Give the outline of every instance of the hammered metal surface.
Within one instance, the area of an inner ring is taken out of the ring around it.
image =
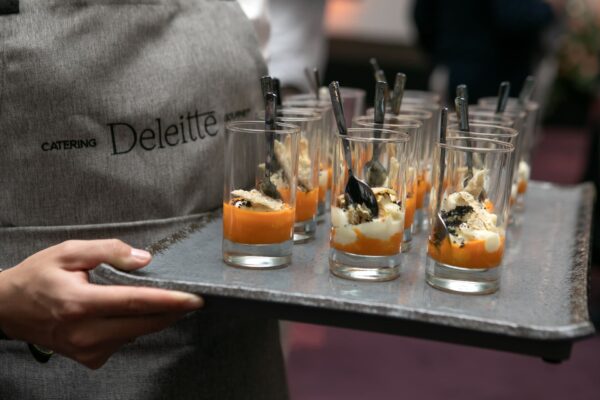
[[[102,281],[121,284],[145,285],[189,291],[204,294],[266,301],[265,308],[272,304],[315,306],[332,311],[348,311],[474,330],[524,338],[554,340],[573,339],[591,334],[594,330],[588,317],[587,298],[589,236],[594,193],[590,185],[563,187],[531,182],[521,226],[511,228],[508,238],[508,251],[502,268],[501,287],[497,293],[485,296],[474,296],[446,293],[429,287],[424,281],[425,234],[415,235],[412,250],[404,256],[401,277],[393,282],[372,283],[348,281],[332,276],[328,269],[328,247],[326,225],[321,225],[315,242],[294,247],[293,264],[284,269],[264,271],[241,270],[227,266],[221,260],[222,222],[218,213],[206,217],[206,224],[193,227],[152,247],[157,254],[149,267],[136,273],[123,273],[103,264],[95,273]]]

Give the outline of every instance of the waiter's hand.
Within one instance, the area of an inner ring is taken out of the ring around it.
[[[15,267],[0,273],[0,328],[7,336],[45,347],[71,358],[90,368],[99,368],[123,345],[142,335],[161,330],[191,311],[204,306],[201,297],[185,293],[151,288],[94,285],[89,283],[87,272],[103,262],[128,271],[142,268],[150,262],[151,256],[148,252],[133,248],[117,239],[87,241],[67,241],[34,254]]]

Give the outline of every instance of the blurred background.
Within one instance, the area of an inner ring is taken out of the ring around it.
[[[541,104],[543,116],[542,136],[534,153],[532,179],[575,185],[587,180],[595,182],[597,189],[600,176],[599,140],[600,130],[600,0],[314,0],[270,0],[274,23],[271,34],[282,38],[298,24],[312,24],[301,41],[305,49],[286,47],[296,53],[285,56],[297,66],[320,66],[324,84],[336,79],[343,85],[367,90],[367,105],[372,104],[374,80],[369,58],[376,57],[391,83],[397,71],[407,74],[407,89],[434,90],[446,99],[453,97],[455,84],[468,83],[471,104],[481,96],[495,96],[500,80],[511,80],[513,97],[517,95],[525,76],[535,74],[537,83],[534,99]],[[514,399],[600,399],[600,336],[575,344],[571,360],[560,365],[552,365],[535,358],[416,339],[294,323],[287,325],[285,346],[292,399],[437,399],[441,398]],[[599,234],[595,234],[592,276],[591,313],[597,325],[600,320],[600,269]],[[288,83],[302,92],[308,89],[299,70]],[[273,48],[270,68],[277,69],[279,51]],[[296,7],[293,19],[282,17],[286,7]]]

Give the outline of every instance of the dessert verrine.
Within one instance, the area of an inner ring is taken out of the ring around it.
[[[436,164],[434,170],[434,185],[432,189],[431,222],[426,265],[426,282],[436,288],[448,291],[475,294],[486,294],[495,292],[499,288],[500,268],[504,254],[509,203],[514,164],[512,159],[514,148],[512,144],[505,141],[468,136],[456,137],[445,135],[445,143],[439,143],[436,147]],[[470,131],[463,134],[470,135]]]
[[[226,124],[225,147],[225,174],[223,208],[223,260],[233,266],[252,268],[270,268],[284,266],[291,261],[296,204],[296,178],[298,167],[299,127],[279,122],[274,123],[275,129],[268,127],[261,121],[236,121]]]
[[[405,212],[402,251],[406,251],[410,250],[412,238],[412,233],[416,209],[420,197],[422,203],[423,202],[424,194],[419,197],[419,189],[424,190],[418,186],[418,176],[419,166],[417,156],[417,148],[420,141],[422,123],[412,117],[400,115],[391,117],[388,115],[384,117],[384,128],[408,135],[409,141],[407,144],[407,166],[405,180],[406,178],[406,196],[404,204]],[[373,117],[369,116],[360,116],[353,119],[353,125],[357,127],[369,127],[373,128],[378,126],[373,121]],[[400,167],[397,159],[393,156],[390,160],[390,169],[400,174]]]
[[[349,253],[361,255],[379,256],[394,255],[400,252],[404,227],[404,211],[401,200],[399,200],[395,191],[384,187],[371,188],[376,196],[379,212],[377,216],[373,216],[370,210],[364,204],[348,204],[344,195],[338,196],[336,203],[331,209],[331,232],[330,243],[333,248]]]
[[[374,127],[349,128],[346,135],[337,135],[334,150],[334,162],[331,209],[330,248],[329,259],[331,272],[338,276],[350,279],[380,281],[394,279],[399,276],[401,256],[400,255],[405,225],[407,182],[406,184],[409,136],[405,133]],[[351,166],[347,161],[346,154],[350,154]]]
[[[236,243],[247,244],[268,244],[281,243],[289,240],[293,229],[294,221],[294,209],[280,199],[274,199],[255,189],[248,191],[239,189],[233,191],[231,200],[223,205],[223,233],[225,238]]]
[[[497,226],[498,219],[494,211],[493,202],[481,195],[485,193],[484,184],[487,173],[484,169],[474,172],[473,176],[463,190],[452,193],[444,197],[440,210],[440,215],[447,227],[448,237],[440,241],[430,238],[428,245],[428,253],[434,260],[447,265],[465,268],[490,268],[497,267],[501,262],[504,249],[505,235],[504,230]]]

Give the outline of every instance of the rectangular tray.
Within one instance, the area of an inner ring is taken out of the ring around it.
[[[395,281],[378,283],[348,281],[332,276],[328,269],[328,224],[321,225],[313,242],[295,246],[292,265],[280,270],[254,271],[228,267],[221,259],[222,224],[220,211],[209,213],[200,221],[148,248],[155,254],[152,264],[143,270],[132,273],[121,272],[107,265],[97,267],[94,276],[100,283],[150,286],[188,291],[204,295],[207,309],[274,318],[418,337],[538,356],[550,362],[559,362],[568,358],[574,341],[593,334],[594,330],[588,315],[589,247],[594,191],[590,184],[567,187],[531,182],[522,223],[509,229],[507,252],[502,268],[500,291],[491,295],[477,296],[446,293],[429,287],[424,281],[424,265],[426,254],[426,235],[422,233],[414,236],[412,250],[403,257],[401,277]]]

